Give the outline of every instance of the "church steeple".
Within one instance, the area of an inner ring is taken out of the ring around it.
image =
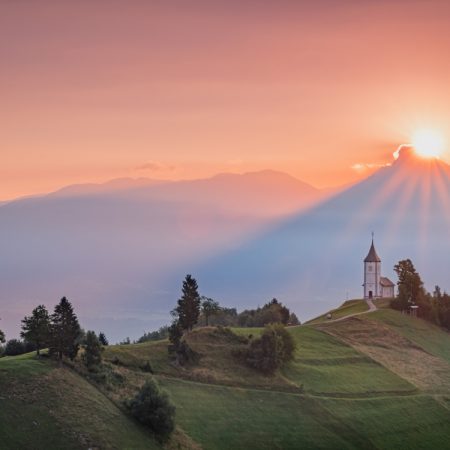
[[[374,233],[372,233],[372,241],[370,249],[368,254],[364,260],[365,263],[372,262],[381,262],[381,260],[377,253],[375,249],[374,242]]]

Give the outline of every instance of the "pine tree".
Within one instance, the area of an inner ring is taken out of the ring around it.
[[[79,338],[81,330],[77,317],[74,312],[71,303],[64,296],[56,307],[51,317],[51,322],[50,353],[57,355],[58,360],[62,360],[62,356],[66,356],[73,360],[78,353],[79,345]]]
[[[28,317],[26,316],[22,321],[22,326],[21,337],[27,342],[33,344],[36,348],[36,352],[39,357],[40,353],[40,350],[45,347],[48,343],[50,335],[50,318],[47,310],[44,305],[39,305],[32,311],[32,315]]]
[[[106,335],[102,332],[100,332],[98,336],[98,339],[102,346],[108,346],[109,344],[108,339],[107,341]]]
[[[88,331],[86,334],[86,342],[84,346],[83,360],[85,363],[88,369],[92,370],[100,364],[102,360],[102,344],[97,336],[94,331]]]
[[[1,329],[0,332],[0,343],[4,343],[5,341],[5,335],[3,331]]]
[[[197,322],[200,314],[201,299],[198,290],[198,286],[196,280],[190,275],[186,275],[182,288],[182,296],[178,301],[178,305],[173,313],[178,319],[179,324],[183,330],[190,331]]]

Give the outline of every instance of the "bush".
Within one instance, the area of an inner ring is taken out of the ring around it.
[[[295,348],[295,343],[292,337],[281,324],[273,324],[266,327],[260,338],[251,341],[248,349],[245,354],[245,360],[248,365],[266,374],[272,374],[285,363],[293,359]]]
[[[136,396],[127,402],[127,405],[134,417],[140,422],[151,429],[160,440],[166,440],[174,430],[175,426],[174,418],[175,414],[175,407],[171,402],[167,394],[161,390],[154,380],[148,380],[142,387]]]
[[[106,364],[100,366],[96,366],[96,370],[92,371],[92,369],[87,377],[98,383],[104,385],[108,390],[112,390],[115,386],[123,386],[125,382],[125,377],[120,373],[114,370],[114,368]]]

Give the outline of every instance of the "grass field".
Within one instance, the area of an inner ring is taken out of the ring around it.
[[[163,386],[169,391],[178,409],[178,419],[183,429],[206,449],[284,449],[288,448],[358,449],[384,448],[389,449],[448,448],[450,429],[447,425],[450,419],[450,412],[430,397],[423,396],[370,398],[366,399],[339,399],[315,398],[293,394],[214,386],[170,379],[162,381]]]
[[[277,449],[304,448],[345,449],[450,448],[450,335],[440,328],[388,309],[381,310],[334,322],[320,319],[312,325],[288,328],[297,344],[294,360],[273,376],[267,377],[243,365],[234,352],[247,346],[242,337],[258,336],[263,329],[233,328],[234,334],[210,327],[194,331],[188,338],[189,345],[200,355],[199,363],[180,368],[170,363],[167,351],[168,341],[148,342],[143,344],[110,346],[105,349],[104,357],[125,379],[124,385],[107,389],[93,385],[69,369],[56,367],[50,360],[38,361],[29,355],[0,359],[0,449],[62,449],[111,448],[130,449],[159,448],[159,444],[139,425],[129,418],[120,406],[150,376],[154,376],[170,395],[177,408],[177,435],[166,448],[206,449]],[[334,317],[361,312],[361,303],[350,302],[335,310]],[[148,362],[154,375],[142,369]]]

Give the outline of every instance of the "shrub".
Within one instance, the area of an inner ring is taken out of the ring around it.
[[[146,363],[141,365],[140,368],[143,372],[151,373],[153,374],[154,372],[152,367],[149,361],[146,361]]]
[[[148,380],[142,387],[136,396],[127,402],[127,405],[134,417],[140,422],[152,430],[161,441],[166,440],[174,430],[175,426],[174,418],[175,414],[175,407],[171,402],[167,394],[161,390],[154,380]]]
[[[285,363],[293,359],[295,348],[295,343],[291,336],[281,324],[273,324],[266,327],[260,338],[252,340],[245,354],[245,360],[248,365],[266,374],[272,374]]]

